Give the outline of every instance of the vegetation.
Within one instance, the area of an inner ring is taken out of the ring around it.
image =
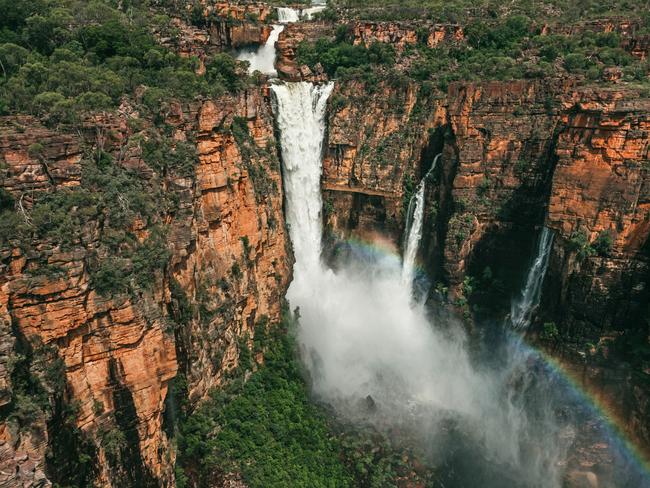
[[[364,12],[375,13],[386,20],[395,20],[401,18],[400,12],[420,19],[427,16],[437,22],[459,22],[463,28],[465,40],[444,42],[434,47],[427,46],[429,31],[425,24],[417,29],[418,45],[407,45],[404,50],[397,53],[387,44],[376,43],[367,48],[362,45],[353,45],[346,25],[338,27],[335,40],[321,39],[314,43],[302,42],[297,53],[298,61],[311,67],[320,62],[330,76],[342,77],[351,69],[357,79],[372,76],[370,72],[385,72],[393,66],[397,57],[400,66],[406,67],[408,76],[417,82],[430,81],[443,91],[454,81],[506,80],[513,79],[544,79],[551,76],[564,75],[592,82],[608,80],[607,68],[618,69],[623,80],[650,89],[647,73],[650,69],[650,62],[633,56],[623,48],[623,40],[618,32],[598,32],[596,27],[582,25],[569,32],[564,23],[587,19],[588,13],[626,12],[630,19],[636,19],[650,32],[650,5],[645,10],[632,7],[631,2],[623,0],[612,2],[582,2],[575,6],[562,1],[532,2],[523,1],[511,2],[505,6],[500,2],[485,1],[480,3],[459,0],[452,2],[400,2],[384,1],[381,6],[363,1],[343,0],[336,4],[354,8],[352,13],[364,18]],[[539,17],[551,23],[549,31],[543,32]]]
[[[540,339],[551,342],[557,341],[559,339],[560,335],[559,331],[555,322],[547,322],[543,324],[542,332],[541,330],[540,335]]]
[[[588,236],[584,230],[580,229],[572,234],[568,244],[570,250],[574,251],[579,260],[583,260],[594,255],[597,252],[591,244]]]
[[[380,487],[394,485],[396,478],[410,472],[403,459],[403,453],[391,446],[383,436],[371,430],[351,430],[344,425],[332,424],[323,409],[311,401],[298,361],[295,357],[295,342],[287,332],[289,318],[285,320],[283,327],[264,335],[262,342],[267,346],[265,364],[244,383],[242,379],[246,369],[253,367],[250,352],[244,355],[245,365],[225,388],[213,391],[207,401],[191,414],[180,419],[178,434],[177,482],[181,486],[207,486],[215,483],[232,473],[241,473],[244,483],[252,488],[293,487],[348,487],[357,486]],[[255,342],[261,347],[257,334],[269,324],[264,319],[257,328]],[[248,350],[245,339],[240,342],[240,351]]]
[[[321,38],[314,43],[302,42],[299,46],[296,54],[298,62],[313,67],[320,63],[328,75],[333,76],[344,74],[344,70],[362,68],[374,65],[392,66],[395,61],[395,53],[393,48],[390,44],[382,43],[375,43],[367,48],[362,45],[353,45],[350,38],[348,28],[344,25],[339,29],[335,40]]]
[[[213,391],[208,401],[181,423],[178,439],[179,454],[178,459],[179,470],[190,476],[196,477],[201,485],[208,485],[212,481],[231,472],[241,472],[247,485],[252,487],[281,487],[288,486],[319,487],[350,486],[351,477],[339,459],[339,447],[329,432],[324,415],[310,400],[297,361],[293,360],[294,350],[292,341],[286,336],[276,335],[266,354],[266,364],[243,385],[237,380],[224,389]]]
[[[349,14],[368,20],[428,19],[440,22],[458,22],[471,17],[496,18],[511,15],[526,15],[533,19],[542,17],[547,21],[572,22],[595,18],[619,15],[623,12],[627,12],[633,17],[638,17],[644,20],[649,18],[644,14],[650,7],[646,1],[626,0],[586,0],[578,2],[570,0],[521,0],[505,3],[497,0],[332,0],[335,7],[348,9]]]
[[[212,96],[241,88],[246,82],[233,57],[222,53],[208,61],[206,76],[195,74],[198,60],[182,58],[157,44],[150,30],[170,21],[164,16],[151,16],[144,1],[119,2],[117,9],[111,1],[49,0],[26,0],[18,2],[2,0],[0,6],[3,13],[0,26],[0,112],[27,112],[41,117],[52,125],[77,122],[88,111],[105,110],[117,107],[124,96],[135,92],[137,87],[144,87],[141,100],[143,107],[155,112],[163,101],[173,98],[188,100],[198,96]]]

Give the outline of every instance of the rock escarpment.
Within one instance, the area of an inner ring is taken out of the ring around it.
[[[0,454],[3,486],[25,486],[35,483],[95,482],[107,486],[172,486],[174,453],[163,425],[165,409],[174,408],[169,384],[179,373],[192,402],[196,402],[230,370],[237,366],[241,349],[250,347],[256,331],[263,331],[277,321],[289,274],[290,258],[282,212],[282,191],[270,107],[262,89],[252,88],[239,94],[193,106],[169,105],[165,121],[176,144],[196,142],[197,159],[189,174],[166,173],[145,163],[141,144],[157,130],[145,121],[145,131],[133,130],[136,114],[125,110],[120,117],[99,117],[85,123],[90,132],[62,133],[41,127],[34,119],[4,117],[1,141],[2,188],[23,206],[19,214],[29,225],[33,207],[43,198],[80,186],[87,159],[99,146],[120,166],[161,187],[177,204],[172,210],[157,209],[153,215],[138,214],[125,230],[127,238],[146,243],[162,225],[168,229],[168,264],[152,275],[151,285],[134,293],[100,293],[94,266],[106,258],[104,245],[108,230],[101,215],[89,217],[79,238],[63,244],[55,235],[25,243],[5,242],[0,251],[0,389]]]
[[[445,123],[445,112],[442,103],[420,86],[410,82],[400,85],[384,82],[377,85],[356,81],[337,84],[330,101],[328,145],[323,165],[323,187],[327,225],[338,235],[348,235],[353,232],[361,236],[380,231],[395,234],[403,227],[404,199],[406,191],[413,188],[431,165],[437,149],[428,147],[433,129]]]
[[[159,28],[156,33],[161,43],[185,57],[197,57],[201,63],[200,71],[204,69],[203,64],[209,55],[221,52],[227,49],[235,49],[246,46],[263,44],[268,38],[272,29],[268,22],[273,9],[268,5],[263,3],[237,4],[226,2],[214,2],[202,1],[200,7],[196,6],[189,19],[175,11],[170,12],[171,18],[168,26]]]

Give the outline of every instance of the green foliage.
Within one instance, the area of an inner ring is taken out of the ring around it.
[[[591,245],[595,251],[598,255],[604,257],[609,255],[612,249],[613,243],[613,239],[611,233],[608,231],[601,231],[598,235],[594,241]]]
[[[417,80],[436,80],[439,89],[446,91],[449,83],[455,81],[478,81],[487,79],[504,80],[528,78],[545,78],[555,75],[559,64],[569,73],[589,81],[600,80],[605,68],[614,67],[624,68],[624,79],[641,83],[647,82],[647,62],[635,58],[621,48],[622,42],[617,33],[599,33],[583,29],[571,34],[542,34],[537,31],[529,15],[511,14],[496,19],[488,17],[477,17],[472,21],[464,20],[467,43],[454,44],[446,43],[431,49],[420,43],[411,55],[409,76]]]
[[[122,451],[126,448],[127,442],[125,434],[117,426],[111,425],[103,430],[100,434],[100,444],[109,460],[114,465],[118,463],[121,458]]]
[[[341,74],[340,69],[359,68],[374,65],[392,66],[395,61],[395,53],[392,45],[384,43],[375,43],[367,48],[362,45],[354,45],[345,39],[330,40],[322,37],[314,43],[303,41],[298,47],[296,54],[299,63],[308,65],[313,68],[319,62],[330,76],[336,76]]]
[[[572,234],[569,240],[568,246],[571,251],[575,252],[579,260],[583,260],[594,255],[596,251],[592,246],[586,233],[584,230],[580,229]]]
[[[176,323],[182,326],[189,325],[194,315],[194,309],[185,292],[178,281],[172,278],[169,284],[172,302],[172,315],[174,318]]]
[[[288,336],[275,335],[268,348],[265,366],[253,374],[242,388],[238,382],[220,391],[213,391],[209,400],[181,424],[178,439],[178,465],[185,468],[182,477],[197,476],[200,485],[205,485],[222,474],[234,471],[242,473],[245,483],[252,488],[292,487],[320,487],[351,486],[351,477],[341,462],[338,443],[332,438],[323,414],[310,400],[297,363],[293,358],[295,345]]]
[[[38,428],[37,421],[45,419],[50,412],[54,400],[62,397],[66,384],[65,365],[53,347],[44,345],[40,342],[30,343],[22,335],[17,336],[15,355],[11,358],[9,369],[11,374],[12,394],[11,402],[0,414],[0,419],[6,419],[26,428]]]
[[[540,338],[545,341],[557,341],[560,336],[558,328],[554,322],[547,322],[543,324],[543,328],[540,334]]]
[[[170,172],[180,176],[189,177],[193,175],[198,162],[198,157],[195,144],[179,141],[174,143],[169,137],[155,137],[155,136],[142,143],[142,158],[147,164],[159,174],[165,176]]]
[[[0,212],[3,212],[7,210],[13,210],[15,204],[13,196],[6,190],[4,188],[0,188]]]
[[[237,116],[233,118],[230,130],[236,141],[241,154],[242,158],[252,182],[255,190],[255,198],[258,203],[262,202],[269,196],[277,195],[278,190],[277,185],[268,170],[270,166],[280,167],[274,148],[268,146],[265,148],[259,148],[250,133],[247,118]]]
[[[465,30],[469,45],[475,48],[486,48],[490,49],[503,50],[515,47],[521,40],[529,34],[530,30],[531,20],[524,16],[517,15],[507,17],[504,21],[493,26],[481,21],[476,21],[468,25]]]
[[[346,15],[369,20],[400,20],[427,19],[435,21],[456,23],[465,21],[469,18],[498,18],[510,15],[521,15],[536,19],[542,18],[559,23],[572,22],[589,19],[598,19],[609,16],[626,15],[632,18],[641,18],[644,12],[643,6],[637,0],[584,0],[580,1],[566,0],[520,0],[505,3],[499,0],[331,0],[331,6],[350,9]]]
[[[161,21],[160,16],[151,16],[144,1],[122,7],[128,14],[117,8],[115,2],[104,0],[89,2],[74,0],[59,2],[26,0],[27,7],[20,8],[7,4],[8,13],[0,25],[0,107],[3,112],[27,112],[41,117],[51,125],[77,123],[85,112],[117,108],[122,96],[133,92],[139,86],[146,86],[144,105],[151,109],[153,100],[162,98],[188,100],[201,96],[218,96],[227,90],[236,91],[247,84],[247,75],[237,68],[237,62],[228,54],[220,54],[208,61],[208,72],[206,76],[196,75],[197,59],[183,58],[158,45],[149,30]]]

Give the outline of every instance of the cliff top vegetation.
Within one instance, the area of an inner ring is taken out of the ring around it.
[[[646,0],[530,0],[515,0],[508,2],[495,0],[333,0],[334,7],[348,10],[353,16],[368,20],[388,20],[427,19],[438,21],[461,23],[470,18],[497,18],[513,15],[525,15],[547,23],[560,22],[575,22],[587,20],[623,16],[644,21],[647,27],[650,20],[650,3]]]

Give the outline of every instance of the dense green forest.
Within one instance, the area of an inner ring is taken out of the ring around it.
[[[650,87],[648,76],[650,63],[631,54],[623,48],[624,40],[620,32],[599,30],[596,26],[586,25],[571,29],[559,23],[549,31],[542,31],[544,25],[536,20],[535,11],[525,2],[515,2],[507,15],[462,15],[457,19],[447,19],[443,13],[436,13],[439,3],[433,1],[431,6],[425,8],[433,21],[457,20],[461,23],[466,42],[449,42],[433,47],[427,45],[428,31],[424,23],[417,28],[418,44],[406,46],[403,52],[395,53],[392,47],[381,44],[372,45],[367,48],[353,44],[352,33],[346,25],[339,26],[334,39],[323,38],[313,42],[303,42],[298,49],[298,61],[313,67],[319,62],[330,76],[374,79],[367,67],[376,66],[375,74],[387,74],[393,79],[401,77],[421,82],[430,82],[444,92],[452,81],[467,81],[527,79],[547,79],[551,77],[566,77],[586,83],[605,83],[614,70],[614,77],[646,90]],[[630,6],[621,1],[619,14],[627,12],[627,18],[638,18],[639,35],[650,27],[650,16],[644,16],[642,9],[631,12]],[[463,13],[467,6],[457,1],[456,5]],[[333,10],[324,17],[337,15]],[[400,8],[407,8],[408,4],[399,3]],[[589,16],[581,11],[581,20]]]
[[[330,2],[337,7],[352,10],[355,16],[369,20],[402,20],[427,18],[438,21],[465,23],[469,17],[496,18],[512,15],[525,15],[531,18],[543,18],[545,22],[575,22],[598,18],[624,15],[647,20],[650,3],[646,0],[583,0],[579,1],[569,0],[520,0],[509,2],[494,0],[455,0],[451,1],[437,0],[334,0]]]
[[[127,2],[60,0],[28,0],[20,2],[1,0],[0,8],[3,14],[0,18],[0,113],[22,112],[42,116],[51,124],[75,122],[87,111],[115,108],[124,96],[134,93],[136,88],[142,86],[146,88],[140,98],[142,106],[154,113],[163,101],[172,98],[185,100],[200,96],[213,96],[240,89],[247,82],[245,72],[238,71],[234,59],[226,53],[214,56],[208,63],[206,76],[196,75],[197,59],[183,58],[159,45],[151,32],[155,29],[160,32],[171,30],[169,17],[159,13],[152,15],[148,3],[139,1]]]

